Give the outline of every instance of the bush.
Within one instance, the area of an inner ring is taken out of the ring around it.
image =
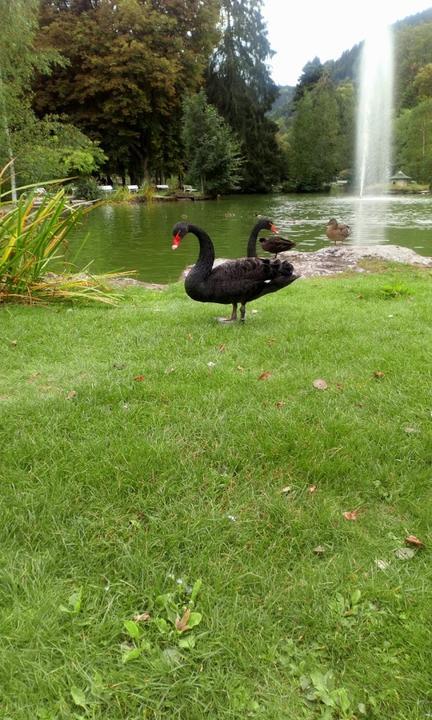
[[[95,200],[100,199],[103,195],[102,191],[101,191],[95,178],[91,177],[81,178],[75,183],[75,195],[80,198],[87,200]]]

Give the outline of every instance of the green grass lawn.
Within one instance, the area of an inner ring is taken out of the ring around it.
[[[214,321],[222,306],[193,303],[179,284],[163,292],[131,290],[119,307],[0,307],[0,634],[0,719],[5,720],[54,720],[66,718],[180,720],[260,718],[267,720],[362,718],[417,720],[432,717],[431,530],[432,470],[432,273],[392,267],[384,273],[298,281],[287,289],[249,305],[247,324],[222,326]],[[404,558],[406,535],[417,535],[427,546]],[[325,391],[312,386],[317,378],[327,381]],[[344,519],[345,511],[358,511],[357,520]]]

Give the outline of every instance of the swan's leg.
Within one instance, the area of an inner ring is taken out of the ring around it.
[[[237,319],[237,303],[233,303],[232,306],[232,313],[230,317],[228,318],[223,318],[225,317],[218,318],[218,321],[222,323],[228,323],[235,322]]]
[[[240,313],[240,318],[241,322],[244,322],[245,320],[246,308],[246,304],[244,303],[241,304]]]

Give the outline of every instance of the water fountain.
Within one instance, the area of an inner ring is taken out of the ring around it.
[[[390,27],[377,23],[372,25],[371,31],[364,43],[361,60],[359,98],[357,122],[356,171],[356,188],[359,198],[356,204],[355,221],[355,241],[367,243],[377,243],[385,241],[385,217],[389,197],[385,195],[391,172],[392,113],[393,107],[393,45]]]

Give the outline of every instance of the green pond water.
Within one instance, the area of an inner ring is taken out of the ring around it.
[[[352,226],[353,232],[348,244],[363,242],[384,242],[408,247],[423,255],[432,255],[432,198],[428,196],[394,196],[369,200],[363,207],[371,221],[366,237],[356,237],[356,211],[358,199],[346,196],[286,195],[256,195],[252,196],[234,196],[212,201],[184,201],[143,204],[106,204],[89,213],[71,239],[69,256],[75,255],[83,240],[88,237],[74,261],[80,268],[90,262],[93,272],[135,270],[137,278],[148,282],[165,283],[176,281],[185,267],[197,260],[198,244],[194,236],[188,235],[175,253],[171,249],[172,227],[180,220],[187,220],[205,229],[214,242],[216,257],[234,258],[244,256],[248,236],[258,214],[268,215],[277,226],[281,234],[294,240],[301,251],[311,251],[329,245],[325,233],[326,224],[332,216]]]

